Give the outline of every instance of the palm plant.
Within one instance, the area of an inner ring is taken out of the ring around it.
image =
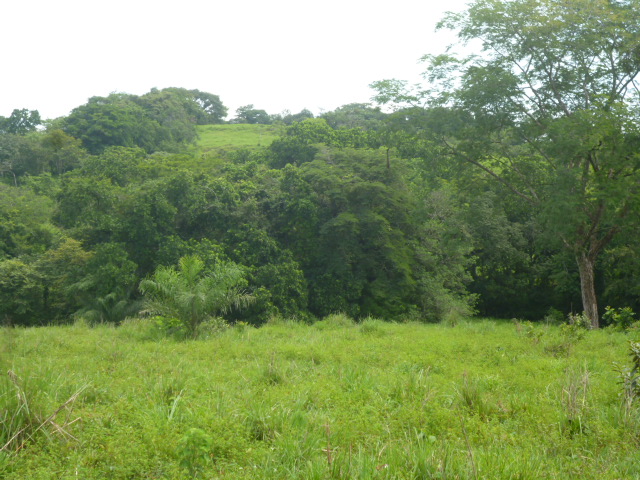
[[[137,314],[140,310],[140,301],[131,299],[130,292],[115,291],[101,297],[92,298],[84,301],[85,307],[75,314],[76,316],[84,318],[92,324],[101,323],[106,323],[119,324],[128,317]]]
[[[244,284],[243,270],[237,265],[232,263],[218,263],[209,274],[204,273],[204,263],[198,256],[185,256],[180,259],[178,268],[159,266],[151,278],[143,280],[140,284],[140,289],[144,296],[147,309],[152,312],[165,317],[178,319],[189,335],[194,336],[197,328],[204,320],[212,316],[225,314],[233,308],[243,308],[254,301],[254,297],[243,292],[241,288]]]

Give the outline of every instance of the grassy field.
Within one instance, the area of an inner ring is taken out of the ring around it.
[[[251,149],[263,146],[268,146],[273,140],[281,135],[284,131],[282,126],[264,125],[234,124],[221,124],[219,125],[208,125],[198,126],[198,133],[199,137],[197,144],[202,153],[220,156],[229,151],[245,148]]]
[[[613,362],[626,364],[629,335],[605,330],[579,333],[558,327],[473,319],[455,326],[385,323],[371,318],[357,325],[339,314],[312,325],[276,321],[258,329],[241,324],[192,342],[163,337],[150,321],[133,320],[118,328],[76,326],[0,330],[0,399],[1,431],[0,477],[8,479],[163,479],[181,478],[268,479],[639,479],[640,413],[636,407],[625,407]]]

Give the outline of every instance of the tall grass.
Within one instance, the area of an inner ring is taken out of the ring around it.
[[[358,479],[503,479],[570,478],[603,479],[640,478],[637,454],[640,443],[639,409],[624,404],[619,377],[612,364],[627,362],[628,338],[622,332],[589,331],[559,355],[554,347],[568,339],[557,326],[536,326],[544,333],[532,336],[507,321],[461,321],[455,326],[386,323],[372,318],[357,324],[344,315],[335,315],[313,325],[276,320],[258,329],[245,325],[223,329],[205,339],[186,341],[161,336],[150,321],[128,321],[118,328],[82,325],[33,329],[7,329],[1,330],[0,367],[17,375],[15,383],[7,374],[0,375],[0,414],[3,421],[3,444],[28,424],[24,434],[0,453],[0,476],[8,479],[101,478]],[[52,421],[70,435],[60,433],[53,424],[44,421],[57,411]]]

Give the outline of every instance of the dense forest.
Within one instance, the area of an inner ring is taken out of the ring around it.
[[[637,79],[640,68],[640,13],[633,2],[503,2],[481,0],[463,14],[447,17],[440,26],[457,30],[461,41],[479,41],[484,48],[481,55],[457,58],[451,54],[425,58],[426,84],[415,88],[395,79],[375,82],[375,104],[349,104],[315,117],[310,111],[272,115],[251,105],[242,106],[229,121],[227,109],[216,94],[179,88],[153,89],[142,96],[120,93],[90,99],[65,117],[44,121],[36,110],[17,109],[0,121],[0,321],[7,325],[40,325],[68,322],[79,316],[93,322],[121,322],[125,317],[149,312],[142,295],[164,281],[184,277],[183,289],[195,292],[205,279],[218,277],[241,298],[249,299],[242,309],[215,307],[230,319],[260,324],[275,316],[308,320],[340,311],[352,317],[444,321],[477,313],[501,318],[556,319],[581,311],[593,327],[599,326],[606,306],[640,308],[639,178],[640,156],[640,108]],[[247,125],[271,125],[276,138],[259,146],[208,150],[202,146],[209,125],[227,125],[227,136]]]

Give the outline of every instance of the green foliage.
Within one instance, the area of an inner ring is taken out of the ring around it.
[[[100,155],[87,157],[82,164],[82,174],[97,178],[108,179],[115,185],[122,187],[139,179],[140,175],[140,165],[145,157],[145,151],[138,147],[129,147],[114,146],[106,148]]]
[[[182,151],[186,145],[194,142],[196,137],[196,125],[219,123],[226,114],[226,109],[217,96],[196,90],[169,88],[160,91],[155,89],[144,95],[112,94],[107,97],[92,97],[86,104],[76,108],[63,122],[65,132],[81,140],[88,151],[93,154],[101,154],[108,146],[139,147],[150,153],[156,151]]]
[[[629,355],[631,359],[631,367],[614,363],[614,370],[618,375],[618,382],[622,388],[621,396],[624,415],[622,421],[632,429],[640,425],[640,395],[640,342],[629,341]]]
[[[222,123],[227,114],[227,109],[222,103],[219,96],[207,92],[203,92],[196,89],[189,90],[180,88],[171,87],[163,90],[160,93],[168,92],[179,97],[183,105],[189,116],[195,118],[196,125],[206,125]],[[157,93],[154,88],[148,95]]]
[[[92,253],[84,249],[79,241],[70,238],[65,238],[57,246],[46,251],[40,258],[37,264],[38,270],[42,278],[44,292],[43,297],[43,308],[50,316],[47,321],[64,321],[81,306],[77,292],[83,290],[82,284],[85,280],[87,269]]]
[[[131,299],[129,294],[115,291],[100,297],[96,297],[89,301],[84,301],[84,307],[74,314],[77,318],[81,318],[87,321],[91,324],[104,323],[119,324],[129,317],[135,316],[141,309],[141,302],[136,300]]]
[[[64,131],[72,136],[81,140],[85,148],[92,154],[101,154],[108,146],[140,147],[149,152],[154,151],[159,144],[160,132],[160,124],[148,115],[144,108],[135,103],[132,96],[124,94],[112,94],[108,97],[92,97],[85,105],[75,108],[64,121]]]
[[[379,107],[373,107],[369,104],[351,103],[337,108],[333,111],[323,113],[321,117],[334,129],[344,128],[349,129],[358,128],[366,130],[379,130],[384,128],[387,114],[383,113]]]
[[[43,308],[43,300],[44,290],[39,273],[34,266],[17,259],[0,260],[0,319],[3,325],[31,325],[41,320],[41,315]]]
[[[204,272],[204,262],[196,256],[187,256],[180,259],[178,270],[173,267],[159,267],[151,278],[143,280],[140,285],[140,289],[144,296],[148,310],[164,317],[179,320],[189,336],[195,336],[199,325],[208,318],[227,313],[232,309],[243,308],[253,302],[253,297],[240,290],[245,286],[244,273],[240,267],[231,263],[219,263],[209,272]]]
[[[313,113],[307,109],[304,109],[294,115],[288,111],[284,111],[281,115],[272,115],[272,119],[273,123],[281,121],[284,125],[291,125],[297,122],[303,121],[310,118],[314,118]]]
[[[18,186],[18,178],[25,175],[38,175],[48,171],[49,167],[49,158],[47,149],[42,146],[40,134],[32,133],[27,135],[7,134],[0,134],[0,172],[3,177],[7,177],[11,179],[14,186]]]
[[[6,118],[0,116],[0,134],[7,133],[9,134],[22,135],[35,131],[36,127],[42,124],[42,121],[39,112],[36,110],[20,109],[14,109],[10,117]]]
[[[54,129],[52,130],[47,130],[42,140],[42,144],[50,150],[49,169],[52,174],[60,175],[79,166],[83,158],[87,155],[86,151],[82,148],[82,142],[79,140],[67,134],[61,129]]]
[[[630,307],[626,307],[618,309],[607,306],[603,315],[603,319],[606,324],[618,330],[626,330],[632,327],[635,322],[635,314]]]
[[[275,315],[282,315],[286,317],[304,317],[307,309],[307,283],[302,270],[289,251],[283,250],[278,243],[263,230],[253,229],[245,226],[244,228],[234,229],[229,232],[228,243],[235,247],[229,252],[230,258],[236,262],[248,266],[247,279],[254,290],[255,304],[247,311],[243,312],[242,316],[255,324],[263,322],[265,317]]]
[[[412,92],[405,82],[389,80],[376,83],[379,102],[399,104],[410,112],[419,112],[414,122],[409,118],[407,131],[436,147],[419,155],[430,160],[440,157],[492,180],[500,190],[526,202],[542,228],[541,238],[549,248],[561,249],[574,258],[579,275],[583,307],[593,327],[599,327],[595,273],[597,262],[614,239],[633,223],[628,214],[638,208],[640,196],[634,187],[638,163],[638,97],[630,88],[640,72],[640,65],[634,54],[640,44],[639,13],[625,2],[594,2],[583,0],[573,2],[476,0],[463,14],[448,14],[439,26],[456,31],[461,44],[478,42],[484,53],[459,58],[453,55],[426,56],[428,88]],[[427,109],[416,108],[427,103]]]
[[[187,469],[191,478],[196,478],[201,471],[211,462],[211,450],[213,442],[211,436],[206,433],[200,428],[190,428],[179,441],[177,451],[181,467]]]
[[[577,331],[581,329],[584,330],[590,328],[590,321],[587,315],[583,312],[581,313],[569,313],[567,317],[567,325],[574,327]]]
[[[28,188],[12,187],[0,184],[0,258],[39,254],[51,246],[55,241],[58,233],[50,223],[54,208],[52,200],[42,195],[38,195]]]
[[[242,106],[236,110],[236,116],[231,121],[231,123],[244,124],[268,124],[272,123],[272,118],[265,110],[255,109],[253,104]]]
[[[579,314],[569,314],[567,323],[560,325],[559,330],[559,339],[550,342],[544,349],[555,356],[566,356],[571,354],[577,343],[583,340],[591,326],[590,321],[584,313]]]

